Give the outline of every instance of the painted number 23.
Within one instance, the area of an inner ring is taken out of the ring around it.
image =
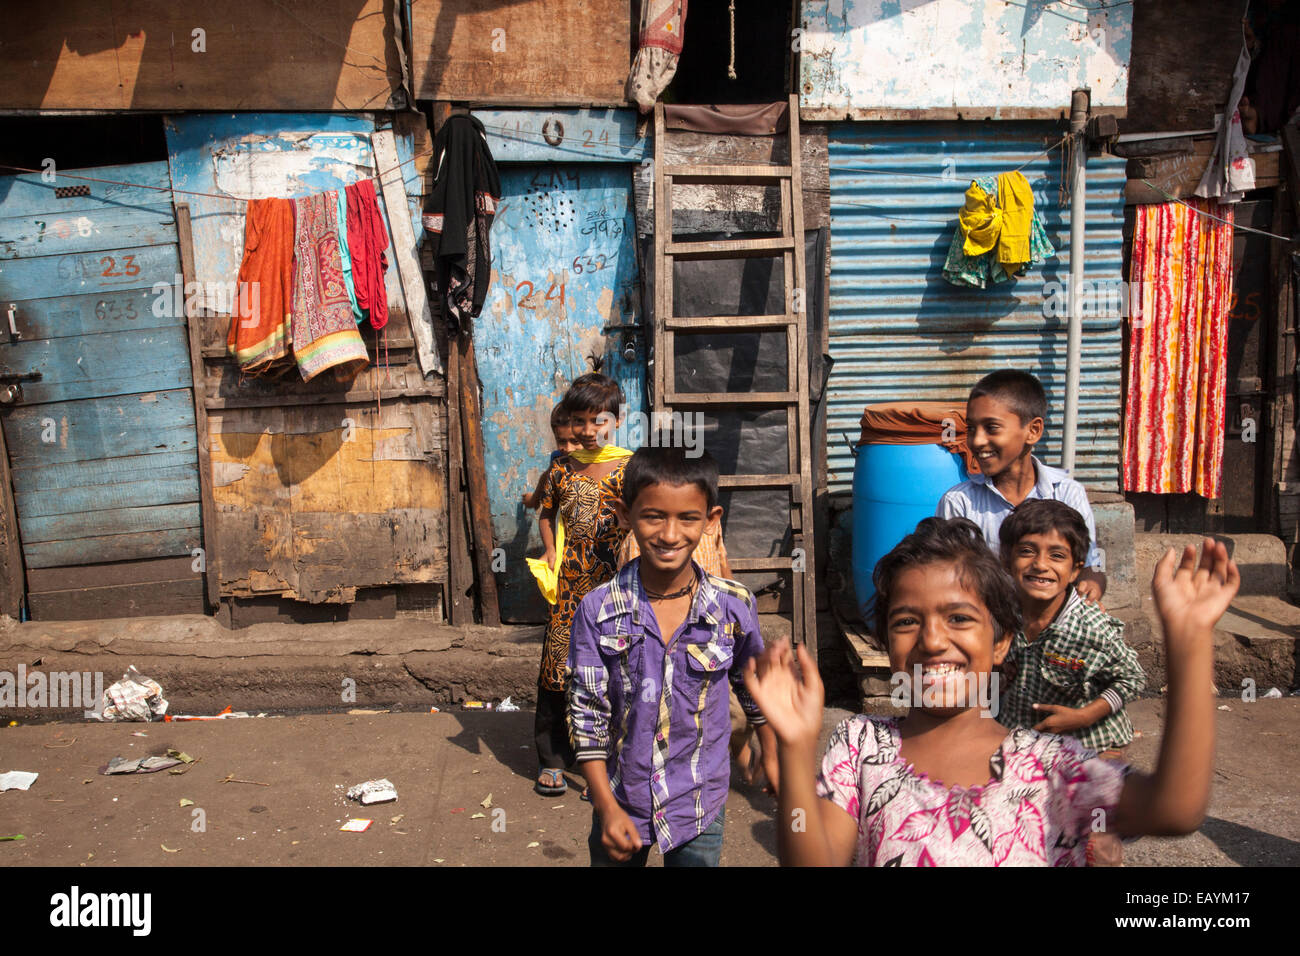
[[[117,264],[115,258],[107,255],[101,258],[100,263],[103,268],[101,275],[105,277],[119,277],[123,276],[132,277],[140,273],[140,267],[135,263],[133,255],[128,255],[123,257],[122,271],[114,271]]]

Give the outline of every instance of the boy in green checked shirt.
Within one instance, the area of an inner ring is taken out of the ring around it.
[[[1105,613],[1098,605],[1085,602],[1073,586],[1088,555],[1091,537],[1084,518],[1070,506],[1055,500],[1027,500],[1002,523],[999,532],[1003,562],[1015,582],[1021,601],[1025,628],[1015,638],[1001,668],[1006,683],[996,718],[1005,726],[1074,736],[1105,759],[1122,759],[1122,751],[1133,739],[1133,726],[1123,707],[1139,695],[1147,680],[1135,653],[1123,640],[1123,623]],[[1121,866],[1122,848],[1118,837],[1105,831],[1092,834],[1087,854],[1090,865]]]

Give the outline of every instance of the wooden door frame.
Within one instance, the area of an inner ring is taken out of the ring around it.
[[[0,427],[0,612],[16,619],[20,619],[25,596],[25,572],[8,451],[3,427]]]

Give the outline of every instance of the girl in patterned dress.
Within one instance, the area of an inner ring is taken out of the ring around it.
[[[618,550],[626,533],[619,525],[612,503],[621,497],[624,466],[631,452],[608,443],[610,433],[617,424],[625,399],[619,383],[599,373],[588,373],[574,380],[562,403],[574,437],[582,446],[550,467],[538,506],[543,540],[549,544],[544,561],[554,567],[555,521],[564,524],[563,554],[559,556],[556,603],[551,607],[543,648],[535,723],[535,738],[540,767],[535,790],[545,796],[559,796],[568,788],[562,771],[574,762],[566,715],[565,675],[569,648],[570,627],[578,605],[588,592],[614,577]]]
[[[822,720],[823,688],[811,658],[798,648],[799,677],[788,644],[775,645],[749,666],[746,683],[778,737],[781,818],[790,824],[778,828],[781,863],[788,865],[940,866],[945,865],[1082,866],[1090,833],[1103,830],[1127,837],[1192,833],[1201,823],[1208,802],[1214,744],[1213,629],[1239,587],[1239,572],[1221,543],[1205,539],[1198,570],[1195,549],[1188,545],[1179,561],[1172,548],[1157,565],[1151,586],[1164,631],[1169,676],[1166,725],[1154,774],[1141,774],[1099,756],[1073,738],[1023,729],[1007,730],[991,718],[986,691],[1021,622],[1015,585],[985,544],[977,527],[966,519],[927,518],[876,566],[874,576],[877,592],[873,613],[876,633],[887,637],[894,679],[915,674],[907,717],[854,716],[834,729],[817,775],[812,774]]]

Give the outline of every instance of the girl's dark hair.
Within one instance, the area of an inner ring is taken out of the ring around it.
[[[693,457],[688,455],[685,448],[662,446],[643,446],[632,455],[625,467],[621,500],[631,509],[642,489],[654,484],[664,484],[676,486],[696,485],[705,496],[708,510],[712,510],[718,502],[718,486],[719,470],[716,462],[708,452],[700,450]]]
[[[622,388],[615,380],[600,373],[593,372],[584,374],[575,379],[567,391],[561,404],[565,414],[591,411],[604,412],[617,415],[626,401]]]
[[[553,430],[559,427],[567,427],[570,422],[570,412],[564,407],[563,400],[554,407],[550,417],[550,426]]]
[[[1091,536],[1084,518],[1078,511],[1061,501],[1041,499],[1031,499],[1022,504],[1002,522],[999,532],[1003,560],[1010,558],[1016,544],[1027,535],[1057,532],[1068,542],[1075,567],[1082,565],[1086,559],[1091,545]]]
[[[931,564],[950,563],[955,564],[960,582],[980,597],[992,619],[995,644],[1008,634],[1013,634],[1021,628],[1022,619],[1020,599],[1013,580],[987,545],[979,528],[969,519],[928,517],[877,563],[873,575],[876,592],[870,609],[876,636],[887,641],[891,594],[898,576],[909,568]]]

